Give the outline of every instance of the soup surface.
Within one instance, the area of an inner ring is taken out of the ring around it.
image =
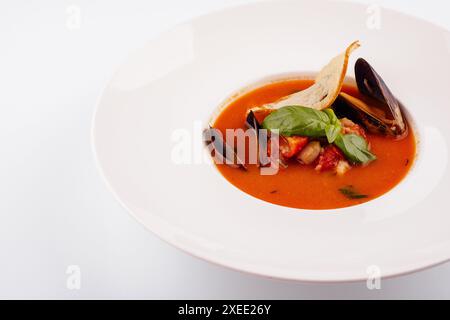
[[[355,166],[343,175],[339,176],[331,172],[318,172],[313,165],[301,165],[293,160],[289,162],[287,168],[281,168],[276,175],[261,175],[258,165],[248,165],[246,172],[223,164],[217,164],[217,168],[228,181],[243,191],[255,197],[268,202],[284,206],[305,209],[331,209],[351,206],[365,202],[380,196],[396,186],[406,175],[414,162],[416,150],[414,133],[410,127],[408,135],[400,140],[388,137],[368,133],[367,138],[371,146],[371,150],[378,158],[366,166]],[[245,129],[244,123],[247,110],[253,107],[273,102],[285,96],[304,89],[313,84],[313,80],[286,80],[265,85],[241,96],[229,104],[220,114],[213,125],[225,134],[225,129]],[[356,87],[343,85],[342,91],[357,97],[361,96]],[[359,197],[349,197],[344,191],[349,189],[357,190]]]

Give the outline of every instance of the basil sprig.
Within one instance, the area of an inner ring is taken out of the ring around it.
[[[330,123],[326,125],[325,129],[325,133],[328,141],[329,143],[333,143],[341,132],[341,124],[339,120],[332,109],[327,109],[323,111],[328,115],[328,116],[330,120]]]
[[[263,128],[270,130],[278,129],[280,134],[284,136],[298,135],[317,138],[320,137],[327,137],[329,143],[333,143],[341,129],[340,122],[332,110],[328,109],[324,111],[321,111],[314,109],[296,105],[283,107],[272,113],[265,118],[263,122]]]
[[[345,135],[339,134],[334,142],[337,147],[343,152],[347,159],[354,163],[367,163],[376,159],[376,156],[368,150],[368,144],[366,140],[362,137],[358,135],[354,134],[347,134]]]
[[[367,141],[362,137],[355,134],[341,134],[341,124],[332,109],[327,109],[323,111],[301,106],[293,106],[283,107],[272,113],[265,118],[262,124],[263,128],[270,130],[278,129],[280,134],[286,136],[297,135],[315,138],[326,137],[329,143],[334,143],[344,154],[348,160],[354,163],[367,163],[376,159],[376,156],[369,151]]]
[[[358,193],[352,185],[349,185],[338,189],[341,193],[349,199],[361,199],[369,197],[367,196],[369,195]]]

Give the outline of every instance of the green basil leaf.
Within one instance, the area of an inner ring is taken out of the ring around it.
[[[377,157],[368,150],[368,144],[366,140],[362,137],[358,135],[354,134],[347,134],[345,135],[339,134],[334,142],[337,147],[343,152],[347,159],[354,163],[361,163],[365,164],[376,159]]]
[[[340,127],[340,122],[336,115],[335,114],[333,110],[334,109],[328,108],[323,111],[324,112],[325,112],[329,118],[330,120],[330,124],[337,125],[335,126],[339,125]]]
[[[338,189],[341,193],[349,199],[360,199],[367,198],[368,196],[368,195],[357,192],[352,185],[349,185]]]
[[[339,120],[332,109],[329,108],[324,110],[324,111],[327,115],[329,118],[330,125],[327,126],[325,130],[326,135],[327,139],[330,144],[333,143],[339,134],[341,130],[341,124]]]
[[[296,135],[312,137],[321,137],[326,136],[326,128],[330,123],[330,117],[324,112],[310,108],[301,106],[285,106],[272,113],[265,118],[262,124],[263,128],[270,130],[278,129],[280,134],[286,136]]]
[[[330,144],[334,142],[340,133],[341,131],[341,126],[339,125],[327,125],[325,129],[326,136],[328,141]]]

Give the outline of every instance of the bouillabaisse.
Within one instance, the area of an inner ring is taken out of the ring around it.
[[[248,165],[246,170],[241,170],[222,164],[217,165],[218,169],[227,180],[241,190],[257,198],[276,204],[290,207],[306,209],[330,209],[350,206],[365,202],[380,196],[390,190],[404,178],[412,165],[415,157],[415,138],[411,127],[407,135],[401,139],[366,132],[367,140],[370,144],[370,151],[378,158],[366,165],[354,166],[344,174],[338,175],[334,170],[318,171],[316,162],[307,165],[297,163],[295,158],[290,159],[287,168],[281,168],[276,175],[261,175],[258,165]],[[223,132],[227,129],[245,128],[243,119],[250,108],[272,102],[295,91],[304,89],[312,85],[313,80],[289,80],[269,84],[254,90],[240,97],[227,106],[220,114],[214,123],[214,127]],[[356,97],[362,98],[356,87],[343,85],[342,91]]]
[[[314,80],[293,79],[271,83],[256,89],[238,98],[227,106],[204,133],[204,139],[221,173],[233,184],[242,190],[262,200],[290,207],[309,209],[331,209],[349,206],[368,201],[385,193],[398,184],[407,173],[415,158],[415,136],[403,113],[403,106],[395,97],[382,78],[368,62],[360,57],[355,64],[356,87],[343,84],[350,54],[360,46],[356,40],[342,53],[331,60],[317,75]],[[227,136],[231,132],[242,132],[246,127],[248,136]],[[261,173],[268,167],[277,169],[268,175]],[[253,141],[246,145],[245,137]],[[280,164],[284,169],[278,170]]]

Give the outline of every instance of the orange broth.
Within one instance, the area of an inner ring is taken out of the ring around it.
[[[261,175],[258,165],[248,165],[248,171],[233,168],[224,164],[218,164],[217,168],[228,181],[243,191],[257,198],[271,203],[289,207],[305,209],[333,209],[351,206],[365,202],[378,197],[387,192],[399,183],[406,175],[414,162],[416,150],[415,137],[410,127],[409,134],[401,140],[368,133],[367,138],[371,146],[371,150],[378,158],[366,166],[354,166],[341,177],[332,172],[319,172],[314,169],[314,165],[303,165],[291,160],[287,169],[280,168],[276,175]],[[214,127],[225,133],[226,129],[245,128],[244,122],[247,110],[253,107],[276,101],[280,98],[306,88],[314,83],[310,80],[288,80],[269,84],[254,90],[239,97],[228,105],[220,114],[214,123]],[[360,194],[368,195],[366,198],[354,199],[347,198],[339,189],[350,186]],[[355,87],[344,85],[342,91],[357,97],[361,96]]]

